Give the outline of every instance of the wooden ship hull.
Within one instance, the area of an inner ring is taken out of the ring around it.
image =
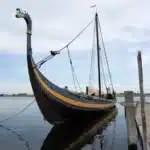
[[[69,120],[83,115],[87,115],[90,113],[96,113],[100,111],[101,111],[103,116],[104,112],[111,108],[115,105],[115,102],[109,101],[104,100],[106,99],[95,100],[93,103],[93,100],[88,98],[82,98],[78,95],[65,90],[66,89],[62,89],[46,79],[35,66],[32,57],[28,56],[28,66],[30,79],[35,98],[41,111],[44,116],[45,119],[52,124],[55,124],[64,122],[65,120]]]
[[[16,17],[19,18],[24,18],[27,24],[27,58],[29,74],[30,80],[35,97],[35,98],[40,109],[44,117],[49,123],[54,124],[58,124],[63,122],[67,120],[73,119],[80,116],[88,114],[93,114],[99,112],[104,113],[110,109],[115,105],[115,101],[111,100],[107,100],[103,98],[100,97],[99,99],[93,99],[92,97],[84,96],[70,92],[57,86],[48,80],[39,70],[34,62],[32,55],[31,41],[32,27],[32,21],[29,15],[25,12],[23,12],[19,9],[17,9],[17,12]]]

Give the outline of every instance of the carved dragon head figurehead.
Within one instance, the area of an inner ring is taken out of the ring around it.
[[[17,8],[16,11],[16,16],[15,14],[16,18],[24,18],[27,24],[27,29],[28,27],[27,31],[29,32],[33,32],[31,31],[32,29],[32,21],[30,16],[27,12],[22,10],[19,8]]]
[[[16,18],[24,18],[25,19],[26,18],[28,13],[27,12],[22,10],[19,8],[17,8],[16,11]]]

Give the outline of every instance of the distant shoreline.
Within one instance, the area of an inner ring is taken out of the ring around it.
[[[115,97],[124,97],[124,95],[118,95]],[[138,95],[134,95],[134,97],[140,97],[140,95],[136,96]],[[145,95],[145,97],[150,97],[150,95]]]
[[[16,94],[10,95],[4,95],[6,94],[2,95],[1,93],[0,97],[34,97],[34,95],[27,95],[19,94],[17,95],[18,94],[14,95]],[[116,94],[116,97],[124,97],[124,95],[118,94]],[[145,94],[145,97],[150,97],[150,94]],[[134,97],[140,97],[139,93],[138,95],[134,95]]]
[[[34,95],[0,95],[0,97],[34,97]]]
[[[124,94],[116,94],[116,97],[124,97]],[[132,96],[136,97],[140,97],[140,94],[135,94]],[[149,92],[148,94],[144,94],[145,97],[150,97],[150,96]]]

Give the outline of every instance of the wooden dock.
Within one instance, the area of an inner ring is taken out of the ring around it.
[[[121,104],[124,106],[125,110],[125,116],[127,125],[128,137],[128,149],[131,150],[137,150],[137,144],[138,138],[136,137],[138,137],[136,125],[135,118],[135,113],[136,103],[133,102],[133,91],[126,91],[124,92],[125,98],[125,102]]]
[[[129,146],[134,144],[134,145],[138,144],[136,142],[137,139],[136,136],[139,137],[141,145],[142,150],[150,150],[150,103],[145,102],[144,90],[143,85],[143,77],[142,58],[141,53],[139,50],[137,57],[138,70],[139,80],[140,99],[140,103],[139,101],[134,107],[134,103],[133,92],[131,91],[127,91],[124,93],[125,97],[125,105],[124,103],[125,109],[125,116],[126,116],[128,132]],[[130,150],[130,147],[129,148]]]
[[[145,125],[143,125],[141,113],[141,104],[139,103],[137,104],[136,111],[135,119],[136,121],[137,129],[141,137],[140,138],[140,139],[143,145],[145,142],[145,144],[147,148],[145,149],[150,150],[150,103],[145,102],[144,104],[145,110],[145,117],[147,118],[145,118],[146,126],[146,135],[143,135],[143,126],[145,126]],[[146,136],[146,141],[144,141],[144,136]]]
[[[141,114],[141,103],[139,102],[133,102],[133,101],[132,97],[125,97],[126,102],[121,103],[121,105],[123,105],[125,109],[125,116],[127,124],[128,138],[128,144],[129,150],[135,148],[137,144],[138,138],[140,141],[140,145],[141,143],[142,150],[150,150],[150,103],[146,102],[144,103],[145,113],[145,122],[146,124],[144,126]],[[143,133],[143,125],[145,129],[145,136]],[[132,93],[128,91],[128,93],[126,91],[125,94],[131,94]],[[146,129],[145,127],[146,125]]]

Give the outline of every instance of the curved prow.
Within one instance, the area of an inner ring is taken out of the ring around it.
[[[31,42],[32,28],[32,21],[30,15],[25,11],[23,11],[19,8],[17,8],[16,11],[16,18],[24,18],[25,22],[26,20],[27,28],[27,55],[33,54],[32,53]]]

